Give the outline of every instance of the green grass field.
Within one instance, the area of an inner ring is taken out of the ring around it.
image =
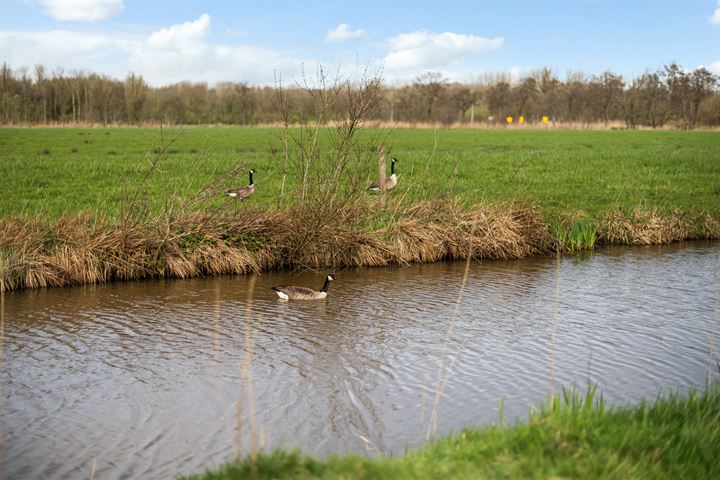
[[[193,478],[207,480],[221,480],[247,478],[402,479],[449,478],[458,479],[497,478],[679,478],[708,479],[720,476],[720,397],[716,388],[711,391],[686,395],[667,395],[652,402],[630,407],[609,408],[595,401],[592,389],[585,396],[570,394],[554,398],[526,421],[509,426],[493,426],[466,430],[399,457],[388,457],[375,460],[356,456],[332,457],[323,461],[299,454],[280,451],[242,459]]]
[[[539,206],[545,214],[582,217],[593,220],[614,209],[630,210],[640,207],[665,213],[674,210],[720,212],[720,132],[635,131],[539,131],[398,129],[385,131],[391,156],[398,157],[399,186],[392,195],[405,195],[410,202],[433,196],[459,196],[468,205],[481,201],[498,202],[520,200]],[[117,216],[127,186],[136,184],[148,165],[144,159],[156,157],[153,151],[179,134],[177,141],[168,146],[160,182],[155,182],[149,194],[158,202],[164,191],[189,195],[197,191],[217,174],[241,163],[256,169],[256,193],[251,201],[259,206],[274,204],[279,194],[283,168],[270,152],[281,148],[278,129],[221,127],[213,128],[163,129],[163,143],[160,128],[64,128],[0,129],[0,174],[4,194],[0,198],[0,216],[40,217],[51,220],[65,214],[87,211]],[[367,170],[368,180],[372,179],[377,167],[369,163]],[[361,133],[371,135],[378,131],[366,130]]]

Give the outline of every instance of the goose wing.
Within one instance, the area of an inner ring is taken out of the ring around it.
[[[225,192],[226,195],[233,197],[242,199],[247,198],[254,193],[254,187],[252,186],[239,187],[241,188],[230,189]]]
[[[396,174],[386,178],[385,183],[385,187],[387,191],[393,188],[397,185],[397,178]],[[367,190],[374,191],[380,191],[380,185],[379,181],[370,184]]]
[[[279,286],[277,287],[273,287],[273,290],[282,292],[290,296],[295,295],[299,295],[303,296],[308,295],[312,295],[316,293],[315,291],[311,289],[306,287],[296,286]]]

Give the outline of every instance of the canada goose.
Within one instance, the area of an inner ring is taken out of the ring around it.
[[[397,159],[393,157],[391,161],[391,175],[385,179],[385,189],[390,190],[394,188],[397,184],[397,176],[395,173],[395,164],[397,161]],[[373,182],[368,188],[369,191],[380,191],[380,186],[379,182]]]
[[[231,197],[237,198],[243,200],[251,196],[254,192],[254,188],[253,175],[255,172],[252,168],[249,171],[249,184],[243,187],[226,190],[225,194]]]
[[[272,288],[281,300],[313,300],[326,298],[330,282],[336,278],[331,274],[327,274],[323,287],[318,292],[309,288],[298,286],[276,286]]]

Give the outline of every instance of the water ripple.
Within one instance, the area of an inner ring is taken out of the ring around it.
[[[5,454],[3,467],[9,478],[75,478],[89,476],[94,461],[98,478],[163,478],[195,472],[258,446],[300,448],[312,454],[401,452],[425,439],[433,409],[438,413],[438,433],[498,420],[499,399],[503,398],[506,417],[518,418],[560,386],[598,384],[609,401],[624,402],[705,383],[711,348],[720,361],[718,339],[711,336],[720,283],[718,276],[720,245],[710,243],[660,248],[609,250],[583,257],[471,263],[466,284],[462,285],[465,262],[339,272],[326,301],[281,303],[269,288],[276,284],[321,285],[323,276],[312,272],[176,281],[140,282],[6,294],[4,317],[6,321],[2,370]]]

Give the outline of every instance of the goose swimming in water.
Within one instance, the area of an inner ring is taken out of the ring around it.
[[[246,186],[225,191],[225,195],[243,200],[251,196],[254,192],[254,188],[253,175],[256,172],[252,169],[249,169],[249,184]]]
[[[397,176],[395,173],[395,164],[397,161],[397,159],[393,157],[391,161],[391,175],[385,179],[385,187],[386,191],[394,188],[397,184]],[[369,191],[380,191],[380,185],[379,181],[377,182],[373,182],[368,188]]]
[[[281,300],[313,300],[326,298],[330,282],[335,279],[334,275],[328,274],[325,279],[323,287],[318,292],[309,288],[300,286],[276,286],[272,288]]]

